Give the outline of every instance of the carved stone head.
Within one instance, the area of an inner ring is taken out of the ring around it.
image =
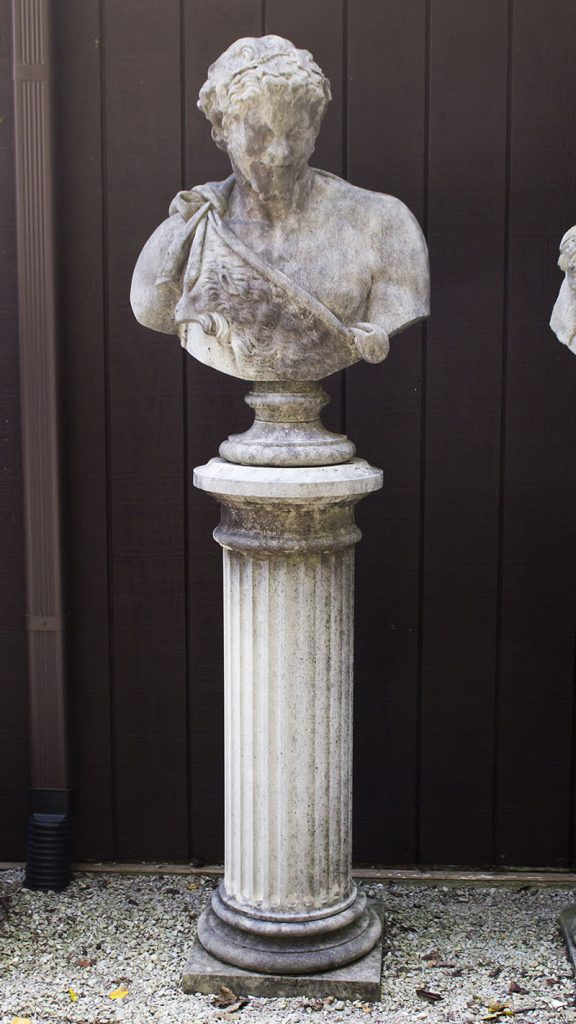
[[[228,154],[238,181],[245,181],[263,199],[290,194],[294,183],[309,160],[331,95],[329,82],[308,51],[298,49],[289,41],[278,36],[268,35],[260,38],[243,38],[231,45],[209,69],[207,80],[200,92],[198,105],[212,125],[212,136],[217,145]]]

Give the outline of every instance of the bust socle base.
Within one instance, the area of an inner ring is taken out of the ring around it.
[[[345,435],[332,433],[325,428],[320,419],[320,411],[331,400],[318,382],[256,382],[244,400],[255,412],[255,420],[251,427],[242,434],[232,435],[220,445],[219,454],[228,461],[250,466],[282,466],[292,468],[299,466],[321,466],[345,463],[355,455],[355,446]]]
[[[380,943],[381,920],[351,880],[351,834],[354,546],[361,536],[354,522],[354,506],[361,498],[382,486],[382,473],[358,458],[341,465],[291,468],[237,465],[217,458],[194,471],[194,484],[214,496],[221,504],[221,522],[213,534],[223,548],[224,576],[225,712],[225,877],[198,923],[200,945],[214,957],[244,971],[283,977],[282,991],[296,991],[285,976],[317,975],[361,960]],[[206,973],[193,967],[198,951],[185,969],[183,983],[188,990],[210,989],[219,970]],[[363,985],[357,968],[355,993],[373,999],[376,956],[364,967],[372,976]],[[241,977],[245,991],[262,991],[262,981]],[[347,979],[340,977],[322,983],[327,994]],[[269,982],[268,993],[279,989]]]

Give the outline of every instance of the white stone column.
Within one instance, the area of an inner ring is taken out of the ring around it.
[[[382,474],[359,458],[338,466],[279,468],[235,465],[218,458],[194,471],[194,483],[221,502],[222,520],[214,535],[224,550],[225,736],[225,878],[199,922],[199,938],[207,950],[224,961],[255,971],[282,974],[316,972],[348,963],[366,954],[379,938],[381,924],[351,880],[351,822],[354,545],[361,538],[353,517],[355,502],[382,485]]]

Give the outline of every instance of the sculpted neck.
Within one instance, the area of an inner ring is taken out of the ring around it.
[[[284,192],[269,196],[260,195],[249,181],[241,175],[235,167],[236,184],[230,197],[229,208],[229,215],[235,219],[258,220],[272,224],[282,222],[303,211],[308,203],[313,185],[313,173],[309,167],[305,166],[302,171],[287,184]]]

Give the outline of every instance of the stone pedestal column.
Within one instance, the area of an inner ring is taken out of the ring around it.
[[[245,466],[215,459],[195,471],[194,484],[210,493],[221,503],[222,520],[214,535],[224,550],[225,714],[225,880],[199,921],[199,939],[208,951],[225,962],[264,973],[295,974],[321,971],[355,961],[373,948],[380,935],[381,923],[351,880],[351,829],[354,546],[361,536],[354,522],[354,504],[382,484],[382,473],[358,458],[341,465],[300,468]]]

